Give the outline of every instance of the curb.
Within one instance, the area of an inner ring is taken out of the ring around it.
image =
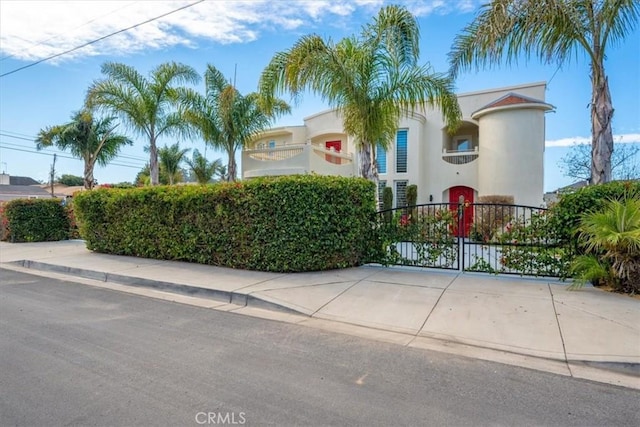
[[[241,306],[248,306],[276,311],[289,314],[308,315],[292,308],[261,299],[253,295],[194,286],[164,281],[154,280],[73,267],[64,266],[29,260],[19,260],[7,263],[15,266],[42,271],[47,271],[110,283],[169,292],[187,296],[205,298]]]

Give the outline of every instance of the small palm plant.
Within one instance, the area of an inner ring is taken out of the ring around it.
[[[158,150],[159,163],[161,168],[163,168],[167,175],[169,181],[169,185],[171,185],[182,180],[180,165],[185,159],[186,154],[191,149],[181,149],[178,142],[170,146],[166,146],[166,145]]]
[[[203,184],[208,184],[216,176],[220,176],[224,175],[224,167],[220,158],[210,162],[196,149],[194,150],[192,159],[187,158],[185,161],[190,168],[198,183]]]
[[[633,294],[640,293],[640,197],[628,197],[623,200],[614,200],[607,202],[603,210],[584,214],[579,228],[580,236],[584,242],[585,254],[577,257],[572,266],[572,271],[577,279],[574,287],[581,287],[585,282],[590,282],[596,285],[611,285],[615,290]]]

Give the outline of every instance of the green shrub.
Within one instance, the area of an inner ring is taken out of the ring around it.
[[[603,209],[607,201],[612,200],[622,200],[626,198],[640,198],[640,181],[616,181],[614,182],[584,187],[573,192],[561,194],[559,201],[550,207],[550,227],[554,230],[559,241],[563,243],[568,243],[575,247],[578,247],[578,241],[577,230],[579,226],[582,215],[586,213],[599,211]]]
[[[407,202],[408,206],[415,206],[417,203],[418,188],[417,185],[413,184],[412,185],[408,185],[406,188],[406,194]]]
[[[640,293],[640,198],[627,198],[621,201],[617,200],[608,201],[601,210],[588,213],[582,216],[579,229],[581,244],[584,248],[586,254],[577,257],[572,266],[573,271],[576,275],[578,286],[587,281],[591,282],[595,285],[603,284],[611,286],[616,290],[633,294]]]
[[[14,242],[26,242],[55,241],[67,239],[69,236],[70,224],[69,217],[65,208],[59,199],[17,199],[9,202],[5,205],[4,210],[6,216],[7,240]]]
[[[458,249],[453,231],[456,223],[456,213],[446,208],[439,209],[425,210],[410,218],[400,210],[396,210],[392,220],[378,224],[376,245],[377,251],[372,251],[369,261],[384,265],[399,264],[426,267],[452,267],[458,258]],[[372,248],[375,242],[371,241]]]
[[[416,206],[417,203],[418,189],[417,185],[413,184],[406,187],[406,191],[407,205],[410,206]],[[417,208],[412,208],[409,213],[411,217],[415,219],[417,216]]]
[[[69,220],[69,228],[68,239],[79,239],[80,237],[78,228],[72,203],[67,203],[65,207],[65,211],[67,216]]]
[[[385,219],[390,222],[392,214],[391,210],[393,207],[393,191],[391,187],[385,186],[383,190],[383,210],[388,212],[385,212]]]
[[[8,219],[6,216],[5,210],[6,202],[0,202],[0,241],[5,241],[7,240],[9,235],[8,232]]]
[[[86,240],[88,248],[99,252],[195,262],[235,268],[282,272],[322,270],[355,266],[364,262],[370,245],[372,220],[375,214],[374,184],[364,179],[305,175],[274,178],[260,178],[238,183],[225,183],[203,186],[166,186],[129,189],[100,189],[75,196],[74,205],[81,236]]]

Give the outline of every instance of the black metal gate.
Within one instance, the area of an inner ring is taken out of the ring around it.
[[[476,203],[438,203],[405,207],[378,212],[377,230],[382,248],[379,262],[386,265],[400,265],[505,274],[536,276],[567,277],[568,268],[574,253],[568,245],[558,239],[549,219],[547,210],[543,208],[515,205]]]

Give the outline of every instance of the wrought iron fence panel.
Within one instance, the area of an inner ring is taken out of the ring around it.
[[[443,203],[421,205],[387,210],[378,212],[378,230],[382,243],[381,264],[390,264],[449,269],[459,270],[460,266],[459,259],[459,241],[455,234],[458,224],[457,205]]]
[[[379,211],[376,225],[382,247],[378,262],[387,265],[402,265],[504,274],[514,274],[532,276],[568,277],[569,265],[574,255],[573,249],[559,238],[549,219],[549,212],[543,208],[515,205],[478,203],[468,204],[436,203]]]
[[[473,221],[469,234],[463,239],[464,253],[462,261],[463,270],[469,271],[536,276],[567,277],[569,265],[573,256],[572,248],[559,239],[549,220],[549,211],[543,208],[517,205],[475,203],[464,208],[462,215],[472,215]]]

